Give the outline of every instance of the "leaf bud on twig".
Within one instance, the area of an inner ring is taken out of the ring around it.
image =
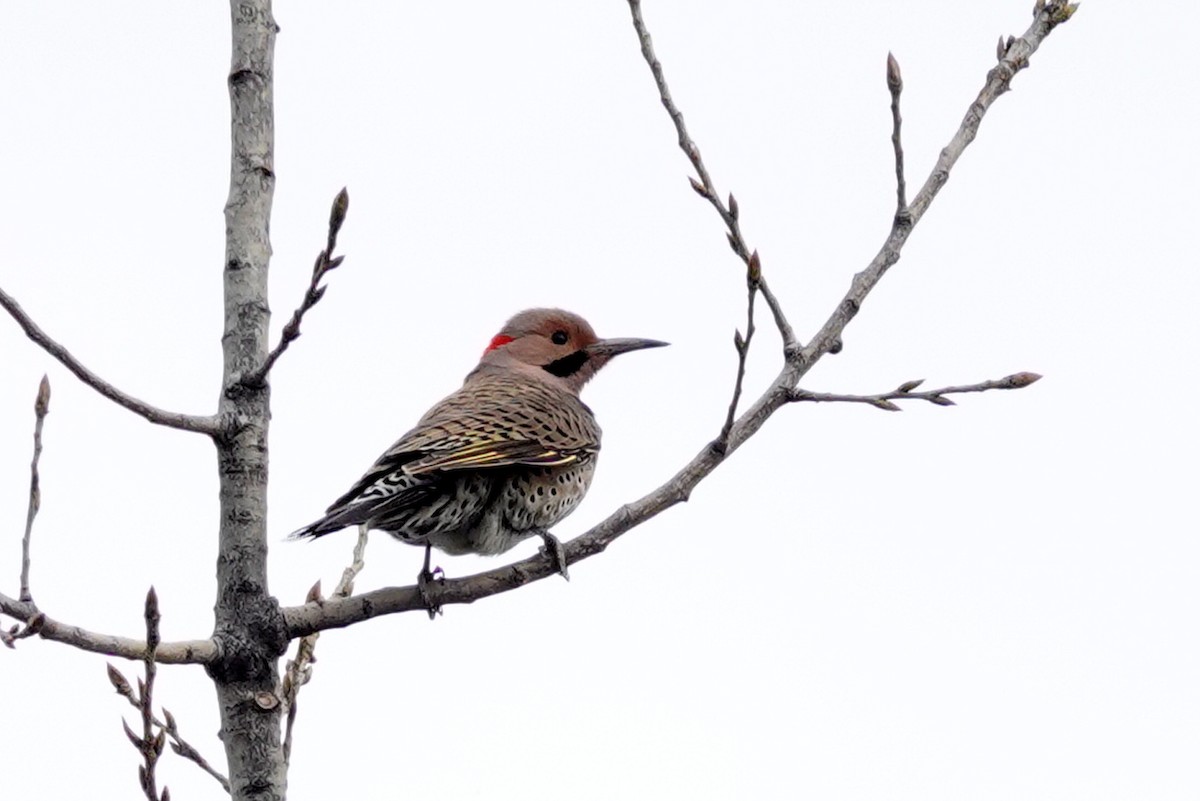
[[[901,73],[898,62],[890,51],[887,57],[887,82],[890,92],[897,93],[902,90],[903,85]]]

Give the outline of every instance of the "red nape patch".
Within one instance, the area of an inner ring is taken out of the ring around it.
[[[493,338],[484,352],[485,354],[513,341],[513,337],[501,334],[498,334]]]

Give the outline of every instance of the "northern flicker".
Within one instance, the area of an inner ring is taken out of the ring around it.
[[[362,525],[389,533],[400,541],[427,548],[420,583],[428,582],[431,546],[450,554],[501,554],[534,534],[544,539],[547,554],[566,578],[567,568],[562,546],[548,529],[573,511],[590,487],[602,436],[591,410],[578,398],[581,388],[596,372],[618,354],[668,344],[650,339],[598,339],[589,323],[577,315],[557,309],[530,309],[514,315],[491,341],[462,387],[433,406],[408,433],[387,449],[350,489],[333,503],[321,519],[293,533],[292,537],[319,537],[349,526]]]

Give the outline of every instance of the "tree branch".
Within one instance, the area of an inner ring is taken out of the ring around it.
[[[312,664],[315,660],[315,648],[319,635],[318,631],[300,638],[295,658],[287,663],[280,693],[287,707],[284,744],[283,751],[285,762],[290,763],[293,737],[293,729],[297,713],[297,698],[300,688],[311,680]],[[364,524],[359,527],[358,539],[353,551],[352,564],[345,569],[333,592],[333,598],[345,598],[352,595],[354,580],[365,566],[365,549],[368,541],[369,527]],[[318,581],[310,590],[307,601],[319,604],[324,602]]]
[[[897,188],[897,200],[896,219],[901,218],[907,212],[906,189],[904,167],[904,155],[901,138],[901,127],[900,98],[903,87],[903,83],[899,65],[893,54],[889,52],[887,59],[887,83],[891,99],[891,111],[893,123],[892,141],[894,154]]]
[[[0,593],[0,612],[26,624],[24,628],[14,626],[7,630],[0,630],[0,643],[12,648],[17,640],[37,635],[45,639],[62,642],[83,650],[138,660],[145,659],[147,642],[93,632],[54,620],[38,610],[32,598],[30,582],[31,559],[30,554],[33,523],[40,508],[40,480],[38,467],[42,448],[41,436],[51,394],[48,378],[43,375],[35,404],[34,454],[31,463],[31,480],[26,525],[22,543],[22,560],[19,600]],[[160,662],[175,664],[203,664],[215,657],[215,647],[210,640],[165,644],[155,658]]]
[[[300,326],[304,315],[323,298],[326,288],[319,284],[327,273],[337,268],[344,260],[343,256],[332,257],[337,237],[344,222],[348,208],[348,192],[344,187],[335,197],[331,209],[328,227],[326,248],[318,255],[313,268],[309,286],[301,303],[283,329],[280,341],[268,355],[262,365],[242,378],[243,385],[251,387],[261,387],[273,365],[294,340],[300,337]]]
[[[854,277],[850,288],[835,310],[815,336],[795,357],[804,374],[823,354],[840,344],[843,330],[858,312],[865,298],[892,265],[899,260],[901,251],[909,235],[948,180],[951,170],[961,155],[974,139],[984,116],[994,102],[1009,89],[1016,74],[1029,65],[1029,59],[1053,29],[1071,17],[1077,5],[1054,0],[1045,4],[1039,0],[1033,24],[1021,37],[1013,39],[994,68],[988,72],[985,84],[968,110],[949,144],[941,151],[933,169],[922,187],[907,208],[907,215],[899,215],[883,245],[869,265]]]
[[[164,706],[163,711],[166,720],[164,728],[171,741],[172,750],[178,755],[192,762],[215,779],[227,793],[231,793],[230,784],[227,777],[214,768],[203,756],[180,735],[173,715]],[[156,719],[156,725],[164,725],[159,723]]]
[[[215,417],[182,414],[159,409],[121,391],[92,372],[82,364],[63,346],[49,336],[33,321],[12,296],[0,289],[0,306],[10,314],[30,339],[63,365],[83,382],[110,400],[157,425],[214,436],[220,433],[220,427]]]
[[[751,340],[755,332],[754,317],[755,299],[759,284],[752,276],[762,277],[758,253],[754,251],[750,258],[747,285],[747,313],[746,334],[744,338],[739,331],[735,330],[734,343],[738,358],[734,390],[727,412],[725,421],[716,441],[718,447],[724,447],[735,420],[742,393],[746,366]]]
[[[142,688],[142,696],[135,694],[127,679],[113,664],[107,663],[107,675],[116,692],[123,697],[136,709],[140,711],[143,721],[143,733],[142,741],[153,741],[147,728],[147,724],[158,727],[160,734],[170,738],[172,750],[180,756],[191,761],[217,780],[228,793],[230,788],[226,777],[214,769],[194,747],[182,738],[173,715],[164,706],[163,710],[165,722],[154,716],[151,703],[152,695],[152,681],[148,674],[146,683],[138,685]],[[157,636],[157,621],[154,622],[155,630],[153,635],[149,628],[151,618],[147,617],[148,631],[148,643]],[[126,734],[140,751],[140,744],[126,726]],[[162,749],[159,745],[157,755],[161,755]],[[164,787],[164,796],[168,793]]]
[[[942,152],[929,178],[909,207],[910,219],[893,227],[878,255],[853,281],[849,291],[820,330],[803,349],[786,347],[783,368],[764,393],[731,426],[724,449],[707,445],[670,480],[643,497],[620,508],[580,536],[563,544],[568,565],[602,552],[621,535],[688,498],[695,487],[754,433],[782,406],[794,401],[797,383],[819,359],[833,347],[871,289],[897,260],[909,234],[948,179],[953,164],[974,138],[983,116],[991,105],[1008,88],[1015,74],[1028,65],[1028,59],[1050,32],[1073,13],[1074,5],[1053,1],[1038,8],[1032,27],[1009,47],[1000,63],[988,73],[986,82],[948,146]],[[386,614],[427,609],[430,603],[440,606],[469,603],[558,574],[554,560],[540,554],[511,565],[425,587],[427,598],[414,586],[384,588],[355,596],[282,609],[289,637],[301,637],[326,629],[343,627]],[[725,220],[729,212],[712,192],[705,195],[707,172],[672,100],[641,17],[639,0],[629,0],[635,26],[642,43],[642,52],[653,72],[663,103],[674,122],[683,148],[702,177],[692,183],[697,192],[708,198]],[[943,395],[959,387],[940,390]],[[737,240],[731,227],[731,243]]]
[[[48,378],[45,374],[40,382],[35,404],[35,413],[34,448],[31,463],[31,480],[29,493],[26,525],[22,541],[22,555],[20,581],[20,601],[33,603],[30,585],[30,573],[31,563],[30,556],[31,536],[34,521],[40,508],[40,491],[39,462],[42,450],[42,434],[44,421],[47,414],[50,397],[50,386]]]
[[[734,252],[743,262],[747,268],[748,300],[746,334],[735,332],[735,347],[738,357],[735,385],[727,417],[716,443],[718,448],[725,447],[741,396],[746,362],[755,329],[753,322],[754,301],[757,293],[761,292],[771,311],[781,335],[785,352],[796,349],[796,337],[778,301],[762,277],[761,262],[758,253],[747,246],[740,228],[740,209],[735,197],[730,192],[727,206],[720,198],[698,148],[688,132],[681,112],[676,105],[667,84],[662,66],[654,51],[651,37],[642,16],[640,0],[628,0],[634,27],[640,42],[642,55],[653,75],[661,101],[676,129],[679,147],[691,162],[699,178],[689,177],[690,186],[703,198],[709,201],[727,227],[727,239]]]
[[[991,380],[969,385],[952,386],[918,392],[913,391],[923,383],[923,379],[905,382],[891,392],[868,395],[855,395],[812,392],[798,388],[791,390],[789,400],[793,402],[845,402],[866,404],[888,411],[901,411],[901,407],[895,404],[894,400],[924,400],[939,406],[952,406],[957,404],[945,395],[1025,388],[1041,379],[1041,375],[1029,372],[1021,372],[996,380]]]
[[[146,643],[141,640],[94,632],[50,618],[40,611],[31,603],[23,602],[0,593],[0,613],[25,623],[28,629],[38,628],[28,634],[22,632],[21,637],[37,633],[44,639],[63,643],[85,651],[139,661],[144,659]],[[215,643],[209,639],[161,643],[156,650],[156,661],[161,664],[208,664],[214,661],[218,655]],[[16,634],[10,630],[7,634]]]
[[[147,594],[144,609],[144,617],[146,625],[146,646],[143,659],[144,663],[145,679],[139,683],[140,690],[138,699],[142,722],[142,737],[136,739],[122,719],[126,733],[139,749],[143,758],[143,764],[139,770],[140,783],[148,801],[168,801],[169,793],[164,786],[164,797],[160,799],[157,789],[156,764],[165,747],[165,732],[160,725],[158,735],[154,733],[153,696],[154,683],[157,676],[156,651],[160,642],[159,624],[161,619],[155,590],[152,586]]]

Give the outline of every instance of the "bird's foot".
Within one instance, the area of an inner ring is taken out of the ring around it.
[[[550,559],[564,579],[569,581],[568,565],[564,547],[556,537],[548,531],[540,530],[536,533],[543,539],[544,545],[538,550]]]
[[[443,583],[445,579],[443,568],[437,567],[433,571],[423,570],[418,574],[417,587],[423,602],[431,620],[435,619],[437,615],[442,613],[442,607],[432,601],[429,592],[430,585]]]
[[[417,587],[431,620],[443,611],[441,606],[434,603],[429,594],[429,586],[435,582],[439,584],[444,583],[445,575],[442,567],[435,567],[431,572],[430,568],[431,548],[426,546],[423,567],[417,578]]]

